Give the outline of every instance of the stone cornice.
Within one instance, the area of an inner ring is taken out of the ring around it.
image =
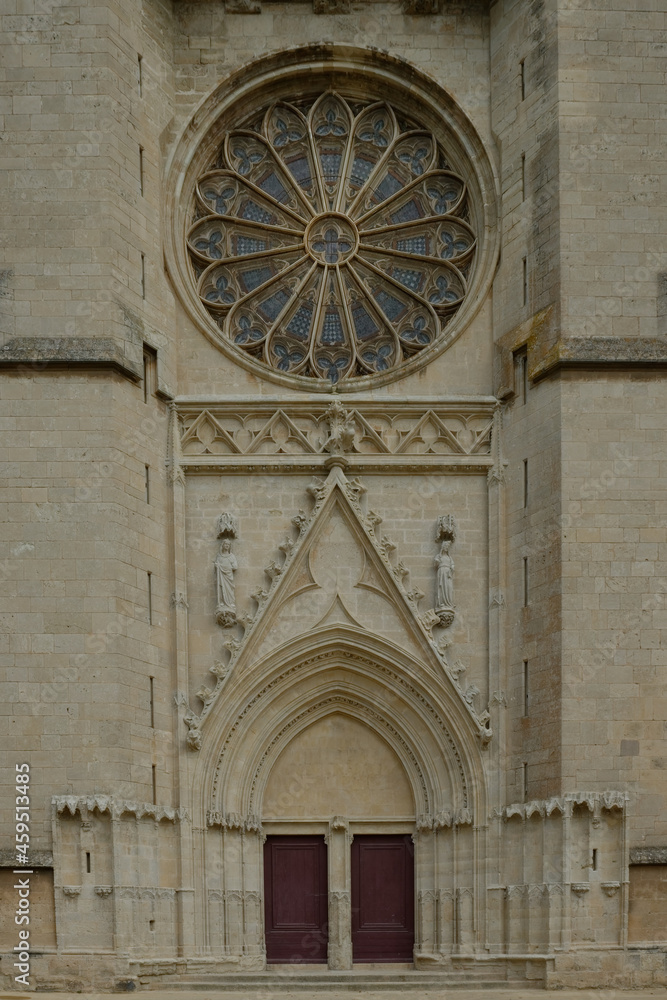
[[[50,338],[27,337],[12,340],[0,349],[0,367],[19,369],[21,374],[34,374],[46,369],[61,368],[82,368],[111,369],[134,382],[140,382],[143,376],[141,369],[131,361],[112,339],[106,338],[74,337]]]
[[[630,865],[667,865],[667,846],[663,847],[652,847],[630,848]]]
[[[654,371],[663,371],[667,369],[667,339],[659,338],[586,337],[588,338],[568,338],[560,341],[547,353],[546,357],[533,366],[529,365],[528,376],[534,383],[548,376],[564,370],[581,369],[595,370],[642,369]]]
[[[400,0],[399,4],[404,14],[415,16],[427,16],[444,15],[448,13],[451,6],[451,0]],[[262,14],[262,0],[208,0],[211,5],[224,6],[225,12],[229,14]],[[351,0],[312,0],[312,10],[314,14],[348,14],[351,9]],[[487,11],[492,4],[492,0],[476,0],[472,3],[468,3],[467,7],[474,7],[481,11]],[[200,0],[203,4],[207,0]]]
[[[26,863],[17,864],[17,857],[15,849],[0,849],[0,868],[23,868],[27,867],[31,869],[44,868],[53,868],[53,852],[49,850],[30,850],[28,856]]]

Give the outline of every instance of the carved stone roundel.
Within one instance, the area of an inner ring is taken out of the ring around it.
[[[465,180],[450,169],[445,152],[432,133],[413,121],[404,121],[387,102],[358,104],[329,91],[313,102],[275,103],[243,128],[227,132],[214,164],[197,180],[195,217],[186,237],[200,300],[221,332],[235,347],[274,371],[337,384],[397,369],[440,339],[464,300],[474,264],[476,237],[469,221]]]

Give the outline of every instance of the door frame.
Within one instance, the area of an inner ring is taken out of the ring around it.
[[[415,949],[417,945],[417,885],[419,878],[419,840],[416,836],[415,820],[407,817],[383,821],[350,820],[346,817],[336,816],[329,821],[268,821],[262,825],[265,836],[281,836],[324,835],[327,849],[328,885],[328,954],[327,967],[331,970],[353,970],[351,888],[351,848],[355,835],[374,834],[412,835],[414,844],[414,877]],[[264,855],[263,850],[260,854],[262,868],[260,884],[264,887]],[[262,928],[266,933],[265,901],[262,907]],[[412,965],[413,961],[400,964]]]
[[[351,848],[351,869],[352,873],[351,894],[351,933],[354,964],[413,963],[415,946],[415,859],[414,840],[409,834],[396,834],[385,831],[380,834],[361,834],[354,838]],[[379,849],[400,849],[404,867],[402,879],[396,885],[401,896],[405,923],[403,929],[398,926],[363,930],[359,925],[359,916],[364,896],[362,883],[363,863],[362,852],[364,848],[375,847]],[[366,958],[358,953],[366,950]],[[393,938],[394,954],[390,950]]]
[[[306,955],[301,954],[299,961],[274,954],[270,959],[267,951],[267,964],[284,964],[325,965],[328,961],[328,911],[329,905],[327,844],[326,837],[321,834],[281,834],[267,834],[262,853],[263,865],[264,906],[263,907],[265,943],[268,947],[268,938],[275,933],[277,945],[281,939],[287,951],[297,947],[305,949]],[[317,929],[304,926],[300,929],[269,931],[269,912],[272,906],[274,887],[272,877],[273,871],[267,870],[267,860],[272,858],[271,845],[281,846],[286,848],[299,846],[315,848],[318,864],[316,876],[319,901],[319,915]],[[307,950],[315,945],[317,957],[308,957]],[[290,942],[291,937],[302,938],[297,945]],[[317,945],[324,950],[317,952]],[[310,944],[306,941],[312,937]],[[279,839],[281,844],[275,845]]]

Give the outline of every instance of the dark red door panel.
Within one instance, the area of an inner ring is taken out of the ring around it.
[[[323,963],[327,961],[327,854],[323,836],[268,836],[264,846],[264,877],[267,962],[272,963]]]
[[[355,835],[352,847],[352,938],[354,962],[411,962],[413,958],[414,936],[414,876],[413,845],[410,837],[401,835]]]

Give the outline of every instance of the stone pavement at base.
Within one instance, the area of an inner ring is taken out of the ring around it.
[[[592,989],[547,991],[539,989],[482,989],[462,990],[452,989],[423,991],[418,988],[407,987],[399,990],[363,990],[357,993],[330,991],[325,988],[303,991],[272,993],[269,989],[232,992],[205,989],[174,991],[139,991],[128,993],[34,993],[0,992],[0,1000],[24,1000],[42,1000],[47,994],[50,1000],[71,1000],[75,995],[78,1000],[108,1000],[113,996],[144,996],[153,1000],[400,1000],[479,1000],[546,1000],[552,996],[560,1000],[651,1000],[667,1000],[667,989],[657,988],[642,990]]]

